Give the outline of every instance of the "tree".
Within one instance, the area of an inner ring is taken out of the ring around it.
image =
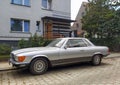
[[[91,41],[95,42],[96,45],[105,45],[109,47],[111,48],[109,49],[116,51],[120,51],[120,3],[114,3],[114,4],[110,1],[112,0],[87,0],[89,1],[88,6],[88,8],[86,10],[86,14],[83,18],[82,20],[83,26],[82,24],[82,29],[86,31],[88,35],[87,37],[90,38]],[[95,38],[95,35],[97,35],[97,38]]]
[[[96,35],[98,35],[100,38],[105,37],[110,37],[112,33],[112,32],[116,31],[112,29],[114,29],[116,24],[115,21],[116,20],[115,15],[115,10],[111,7],[113,6],[109,4],[109,0],[87,0],[89,1],[87,10],[86,11],[86,15],[83,17],[82,22],[83,22],[83,26],[82,28],[88,32],[88,37],[92,38],[93,37]]]

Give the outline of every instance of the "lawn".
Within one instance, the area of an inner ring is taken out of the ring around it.
[[[10,57],[9,55],[0,55],[0,61],[8,60]]]

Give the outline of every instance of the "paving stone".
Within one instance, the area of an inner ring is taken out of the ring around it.
[[[103,59],[102,64],[99,66],[92,66],[88,64],[80,64],[69,66],[59,67],[50,69],[48,72],[42,75],[35,75],[35,76],[30,74],[28,70],[14,70],[0,71],[0,85],[120,85],[120,58],[118,57],[116,58],[107,58]],[[5,63],[4,66],[7,65],[6,67],[8,67],[7,63],[6,65]],[[3,64],[2,67],[3,69]]]

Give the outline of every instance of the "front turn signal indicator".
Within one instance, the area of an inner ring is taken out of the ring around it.
[[[19,56],[18,59],[19,62],[23,62],[24,61],[26,57],[24,56]]]

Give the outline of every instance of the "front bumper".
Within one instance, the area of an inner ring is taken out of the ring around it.
[[[12,64],[14,66],[19,66],[17,65],[21,66],[25,66],[29,64],[30,63],[24,62],[18,62],[14,60],[11,58],[9,60],[9,64]]]

